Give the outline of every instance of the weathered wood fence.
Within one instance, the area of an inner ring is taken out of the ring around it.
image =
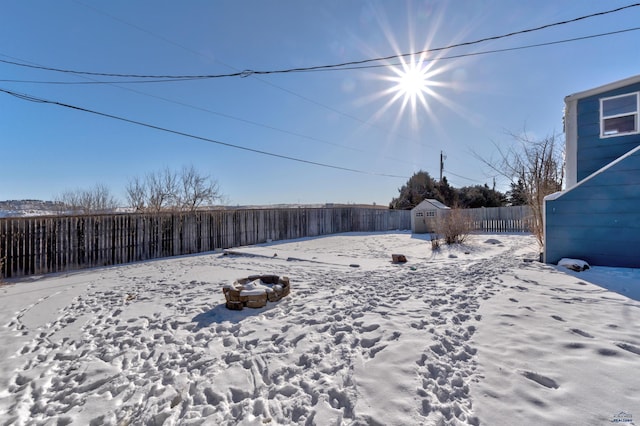
[[[469,209],[464,210],[471,222],[472,229],[475,231],[488,232],[531,232],[531,227],[533,220],[531,208],[528,206],[509,206],[507,207],[481,208]]]
[[[165,257],[198,253],[266,242],[349,232],[372,232],[411,228],[411,212],[407,210],[370,209],[357,207],[337,208],[301,208],[279,209],[219,210],[188,213],[136,214],[120,214],[0,218],[0,278],[16,277],[127,263]],[[529,232],[532,212],[528,206],[466,209],[473,231],[490,232]]]
[[[399,229],[410,229],[410,211],[347,207],[343,208],[305,208],[238,210],[219,210],[190,213],[136,214],[22,217],[18,218],[0,218],[0,278],[16,277],[72,270],[91,267],[113,265],[179,255],[191,254],[265,242],[355,231],[383,231]]]

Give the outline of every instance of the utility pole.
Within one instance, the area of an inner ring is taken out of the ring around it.
[[[440,182],[442,182],[443,178],[444,160],[445,158],[446,160],[446,156],[443,155],[443,151],[441,151],[440,156]]]

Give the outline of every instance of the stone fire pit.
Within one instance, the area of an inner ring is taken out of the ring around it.
[[[236,280],[232,283],[224,285],[223,292],[225,296],[227,308],[233,310],[241,310],[245,307],[254,308],[260,308],[265,306],[268,302],[275,302],[279,300],[290,293],[290,281],[288,277],[280,277],[276,275],[256,275]]]

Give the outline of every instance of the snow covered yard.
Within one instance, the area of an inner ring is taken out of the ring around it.
[[[404,233],[353,233],[234,249],[234,254],[211,253],[23,280],[0,286],[0,367],[0,424],[166,424],[368,424],[409,425],[428,424],[512,425],[567,424],[598,425],[640,418],[640,303],[592,284],[615,287],[618,292],[630,295],[640,287],[640,271],[596,267],[580,274],[533,262],[537,249],[533,237],[518,235],[473,235],[463,247],[445,247],[432,254],[430,241]],[[225,283],[254,274],[273,274],[291,277],[292,294],[262,309],[226,310],[221,289]],[[391,253],[405,254],[409,261],[405,264],[392,264]]]

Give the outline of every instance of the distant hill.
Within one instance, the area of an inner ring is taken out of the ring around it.
[[[6,201],[0,201],[0,218],[5,217],[18,217],[39,216],[64,214],[65,210],[61,203],[52,201],[32,200],[8,200]],[[215,209],[272,209],[295,208],[334,208],[353,207],[383,209],[388,209],[388,206],[381,205],[347,204],[329,203],[323,204],[287,204],[265,205],[227,206],[204,207],[200,210]],[[124,208],[118,208],[116,212],[125,213],[130,211],[130,209]]]
[[[29,216],[52,215],[58,214],[61,209],[61,204],[52,201],[32,200],[8,200],[6,201],[0,201],[0,217],[22,217]]]

